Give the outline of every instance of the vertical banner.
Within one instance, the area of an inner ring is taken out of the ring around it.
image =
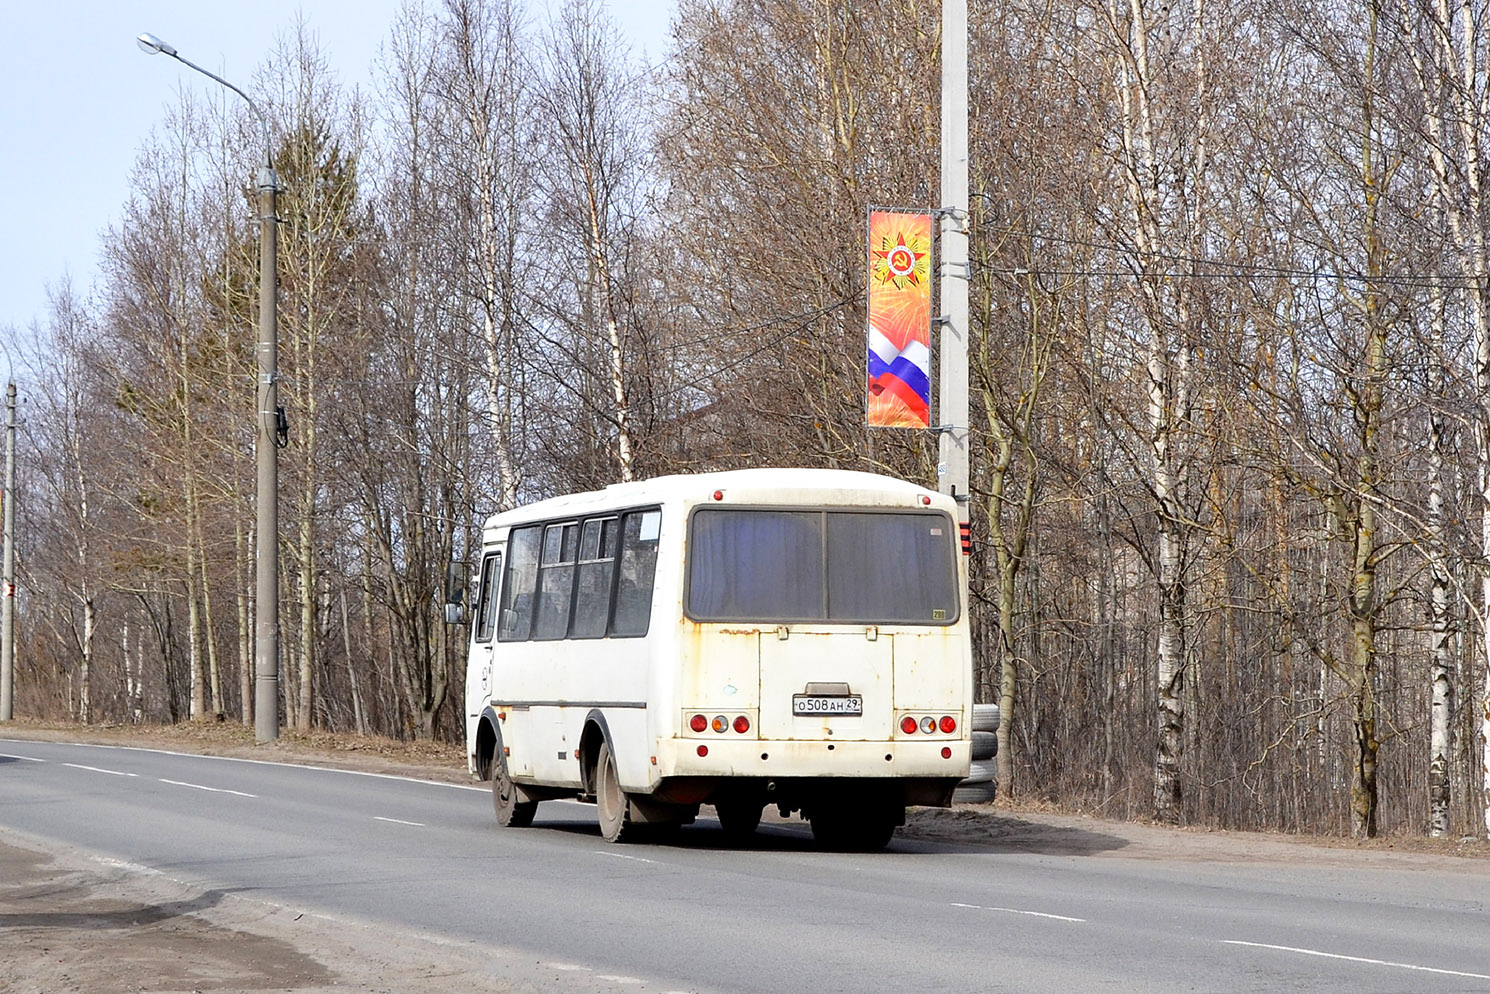
[[[928,428],[930,423],[930,385],[931,269],[933,217],[931,213],[870,209],[868,221],[867,323],[868,327],[867,424],[871,427]]]

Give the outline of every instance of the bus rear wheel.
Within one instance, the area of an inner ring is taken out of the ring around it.
[[[524,792],[511,779],[503,753],[499,745],[492,762],[492,794],[497,823],[502,827],[522,828],[530,826],[534,818],[538,802],[526,799]]]
[[[624,841],[634,833],[630,815],[628,799],[620,786],[612,753],[608,742],[601,744],[597,758],[595,778],[595,792],[599,823],[602,836],[607,842],[616,843]]]
[[[727,837],[733,841],[741,841],[753,835],[758,827],[763,814],[764,802],[756,798],[745,797],[743,798],[721,798],[714,802],[715,811],[723,831]]]
[[[851,809],[819,812],[810,816],[810,824],[815,841],[826,849],[845,852],[874,852],[884,849],[888,844],[897,826],[897,820],[889,813],[876,810],[857,811]]]

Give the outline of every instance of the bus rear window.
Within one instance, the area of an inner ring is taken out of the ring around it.
[[[687,615],[696,621],[763,622],[820,621],[824,622],[946,625],[958,617],[955,527],[945,515],[933,512],[815,511],[705,508],[693,514],[689,544]]]

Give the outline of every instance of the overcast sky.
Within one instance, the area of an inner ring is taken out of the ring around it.
[[[86,294],[94,280],[101,232],[118,218],[128,194],[128,179],[137,151],[184,86],[212,98],[217,85],[167,57],[142,53],[133,39],[146,30],[171,43],[186,58],[247,89],[260,62],[301,13],[343,86],[370,85],[372,64],[402,0],[258,0],[230,3],[219,0],[18,0],[7,5],[5,54],[0,55],[0,252],[0,330],[9,325],[22,332],[45,319],[47,288],[69,275],[76,291]],[[652,65],[666,54],[667,28],[676,0],[607,0],[610,14],[626,33],[637,60],[645,50]],[[539,20],[548,14],[545,0],[529,0],[529,8]]]

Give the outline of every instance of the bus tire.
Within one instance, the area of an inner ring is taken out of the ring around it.
[[[841,809],[815,814],[809,819],[815,841],[826,849],[844,852],[877,852],[887,846],[897,826],[896,820],[886,812],[874,811],[845,811]]]
[[[758,827],[762,817],[764,805],[759,799],[746,798],[722,798],[714,804],[715,810],[722,829],[726,836],[735,841],[742,841],[753,835]]]
[[[619,783],[613,756],[608,742],[602,742],[598,753],[595,776],[595,791],[598,819],[602,836],[607,842],[616,843],[625,841],[633,834],[629,802]]]
[[[502,750],[499,746],[492,758],[492,794],[497,823],[504,828],[519,828],[531,826],[539,802],[528,799],[522,789],[512,781]]]

